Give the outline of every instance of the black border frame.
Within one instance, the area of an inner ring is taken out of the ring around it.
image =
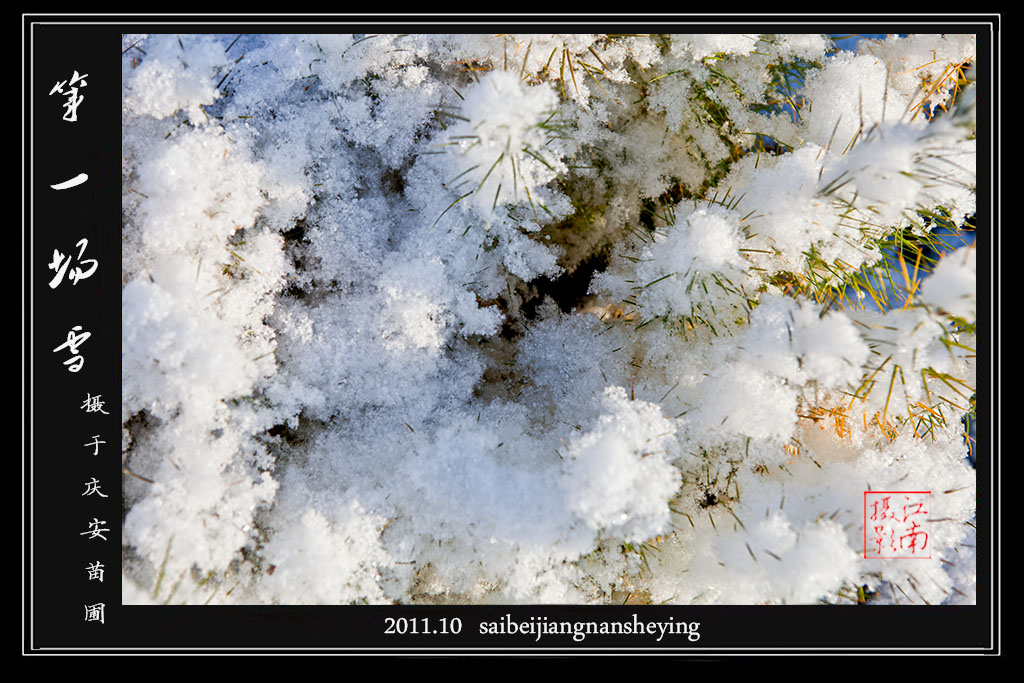
[[[1001,247],[999,120],[1000,15],[743,15],[404,15],[345,15],[258,15],[251,19],[278,33],[323,32],[353,25],[372,32],[375,24],[393,30],[476,32],[499,23],[503,31],[543,26],[572,31],[598,25],[605,31],[684,23],[708,32],[738,32],[755,27],[802,32],[852,32],[881,28],[893,32],[977,32],[979,49],[978,84],[979,195],[978,232],[995,235],[991,243],[979,239],[979,302],[979,329],[991,331],[979,349],[978,436],[979,532],[978,577],[978,606],[908,607],[801,606],[593,607],[558,606],[156,607],[121,605],[115,526],[103,551],[108,577],[101,587],[67,580],[80,560],[96,552],[79,537],[78,520],[86,516],[120,521],[120,498],[76,502],[84,480],[95,475],[111,493],[122,474],[113,454],[120,432],[113,395],[120,395],[119,338],[119,278],[108,264],[120,261],[120,240],[100,230],[119,202],[119,185],[103,171],[121,149],[112,117],[121,95],[109,80],[121,64],[105,61],[119,32],[228,32],[250,22],[233,15],[210,15],[195,19],[178,15],[23,15],[23,163],[23,452],[24,654],[235,653],[290,654],[301,653],[480,654],[641,654],[717,656],[731,654],[994,654],[1000,653],[999,572],[999,267]],[[700,621],[701,640],[694,644],[681,638],[673,647],[630,636],[614,642],[591,634],[581,643],[546,635],[543,639],[479,637],[474,627],[482,620],[546,618],[590,621],[630,620],[635,612],[644,620]],[[66,130],[48,128],[47,118],[60,120],[56,99],[41,92],[47,71],[92,73],[79,121],[92,109],[99,123],[78,126],[88,134],[69,139]],[[48,275],[42,255],[57,247],[68,253],[82,230],[88,230],[89,257],[99,260],[98,277],[52,291],[67,296],[46,298]],[[84,314],[94,335],[86,347],[87,367],[70,385],[64,367],[47,373],[50,337],[59,339]],[[94,463],[76,440],[91,438],[93,425],[63,394],[86,390],[105,395],[112,417],[102,425],[108,458]],[[464,631],[457,637],[383,635],[385,617],[448,618],[461,617]],[[43,179],[72,177],[76,159],[87,158],[96,171],[90,174],[88,199],[76,202],[61,194],[51,205]],[[108,607],[103,625],[82,621],[82,605],[99,595]]]

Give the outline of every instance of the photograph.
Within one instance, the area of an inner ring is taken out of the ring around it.
[[[305,604],[401,603],[794,604],[847,601],[930,604],[974,601],[975,472],[969,457],[975,385],[975,202],[974,35],[923,35],[862,39],[841,50],[828,35],[125,35],[122,71],[122,411],[125,479],[125,602]]]

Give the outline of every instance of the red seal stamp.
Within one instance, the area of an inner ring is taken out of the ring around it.
[[[919,558],[926,559],[931,557],[930,532],[930,491],[865,491],[864,496],[864,559],[893,558]]]

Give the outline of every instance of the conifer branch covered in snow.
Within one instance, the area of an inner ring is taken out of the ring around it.
[[[967,461],[963,420],[975,407],[976,257],[973,244],[936,256],[940,226],[969,227],[976,210],[973,35],[891,37],[848,52],[815,35],[374,35],[123,36],[145,50],[123,58],[123,453],[133,477],[125,479],[125,598],[127,602],[318,604],[450,602],[609,603],[626,591],[646,603],[840,603],[852,592],[879,602],[974,602],[975,472]],[[914,563],[862,557],[866,490],[931,491],[930,558]]]

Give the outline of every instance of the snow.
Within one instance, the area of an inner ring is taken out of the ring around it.
[[[859,53],[832,52],[825,36],[378,35],[123,36],[143,49],[123,67],[122,423],[125,465],[154,483],[126,479],[124,601],[161,603],[176,582],[175,600],[199,604],[528,603],[605,604],[628,592],[650,602],[744,604],[830,603],[863,586],[880,602],[973,602],[976,583],[969,522],[977,516],[975,471],[966,463],[961,423],[975,386],[976,250],[972,245],[947,253],[904,306],[879,311],[824,300],[885,257],[879,245],[906,231],[926,237],[931,213],[962,223],[975,209],[973,89],[947,77],[973,58],[972,36],[911,36],[861,44]],[[903,560],[863,560],[863,492],[888,488],[933,491],[932,555],[909,570]],[[770,71],[796,59],[809,63],[799,115],[757,113],[770,96]],[[581,269],[597,268],[589,283],[566,285]],[[781,142],[773,152],[756,147],[755,135]],[[924,98],[928,116],[910,112]]]
[[[449,131],[449,138],[457,143],[458,159],[453,165],[453,175],[464,179],[455,189],[464,185],[474,193],[474,200],[484,210],[509,203],[518,203],[521,195],[552,180],[565,168],[558,157],[545,148],[549,141],[544,126],[556,114],[557,94],[546,85],[525,86],[514,72],[494,71],[482,77],[479,83],[467,90],[460,108],[462,118]],[[510,102],[516,102],[514,108],[506,105]]]
[[[609,411],[599,419],[597,427],[568,444],[569,463],[563,480],[569,505],[592,529],[605,531],[628,542],[638,542],[665,532],[669,528],[670,514],[668,503],[680,485],[679,471],[672,467],[666,454],[674,428],[660,413],[657,407],[644,402],[630,401],[622,387],[612,387],[605,391],[604,410]]]
[[[976,315],[976,249],[973,244],[945,254],[936,266],[934,271],[923,286],[920,298],[925,303],[936,307],[941,311],[970,322],[974,322]]]

